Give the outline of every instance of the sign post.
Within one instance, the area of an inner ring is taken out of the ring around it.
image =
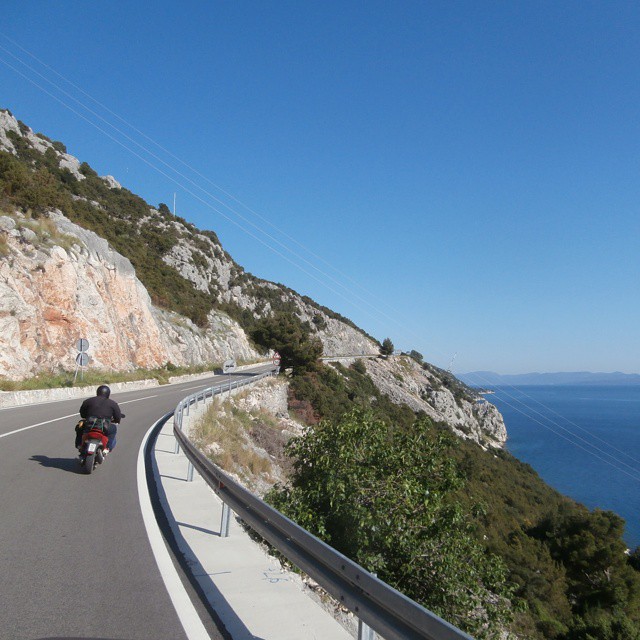
[[[73,383],[75,384],[77,377],[79,367],[80,368],[81,378],[81,382],[83,379],[83,375],[84,367],[89,363],[90,357],[86,352],[89,348],[89,344],[88,340],[84,338],[80,338],[77,342],[76,347],[79,352],[75,358],[76,366]]]
[[[274,365],[279,367],[281,359],[280,355],[276,350],[273,355],[272,361]]]
[[[230,359],[225,361],[223,365],[223,373],[228,374],[229,388],[229,396],[231,396],[231,373],[236,370],[236,363],[234,359]]]

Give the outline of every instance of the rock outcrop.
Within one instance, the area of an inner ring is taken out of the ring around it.
[[[42,371],[73,368],[77,341],[81,337],[89,340],[92,366],[109,369],[155,368],[170,362],[179,366],[222,361],[230,357],[249,359],[258,357],[240,326],[224,314],[210,312],[207,330],[200,329],[186,318],[154,308],[148,294],[128,260],[110,248],[106,241],[69,221],[59,212],[53,212],[44,220],[30,220],[18,214],[0,217],[0,233],[4,238],[4,254],[0,267],[0,375],[13,379],[24,378]]]
[[[44,155],[50,149],[58,158],[58,163],[61,168],[68,169],[73,176],[78,180],[82,180],[86,178],[80,171],[80,161],[73,156],[69,155],[60,143],[56,144],[41,134],[34,133],[32,129],[13,117],[11,113],[5,110],[0,110],[0,149],[16,154],[16,148],[8,133],[10,132],[24,139],[35,149]]]
[[[164,262],[176,269],[182,277],[191,282],[196,289],[216,296],[223,301],[251,311],[256,317],[262,317],[272,312],[272,304],[268,301],[275,298],[279,304],[288,305],[303,322],[307,322],[323,344],[324,353],[331,356],[368,355],[378,354],[379,345],[360,330],[349,324],[332,316],[323,309],[283,286],[256,278],[244,272],[219,245],[208,236],[200,234],[187,234],[185,228],[176,221],[181,239],[163,258]]]
[[[443,385],[443,379],[417,363],[408,356],[392,356],[386,359],[363,359],[368,373],[378,388],[395,402],[405,404],[415,411],[422,411],[435,421],[447,423],[454,433],[465,439],[469,439],[484,447],[493,448],[503,448],[507,438],[507,434],[503,419],[496,407],[468,392],[457,392]]]

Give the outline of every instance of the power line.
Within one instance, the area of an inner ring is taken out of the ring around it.
[[[195,193],[189,188],[135,151],[64,101],[27,76],[5,60],[0,60],[12,70],[148,165],[153,169],[180,187],[200,202],[236,226],[249,236],[266,247],[338,296],[346,300],[367,314],[365,310],[353,302],[353,296],[361,301],[377,314],[420,338],[425,338],[397,320],[396,316],[389,316],[368,300],[355,293],[341,281],[328,274],[305,257],[300,255],[280,240],[224,202],[114,125],[105,118],[36,70],[4,47],[0,46],[1,50],[119,134],[212,200],[216,202],[270,241],[266,241],[237,221]],[[92,101],[205,181],[302,249],[315,259],[329,266],[332,270],[370,295],[364,287],[274,225],[266,218],[246,205],[114,112],[38,58],[5,35],[0,35]],[[551,424],[572,436],[567,436],[505,401],[508,406],[604,462],[635,479],[640,479],[576,442],[573,437],[635,472],[634,468],[552,420]],[[274,246],[270,242],[275,244],[323,276],[324,280],[313,274]],[[529,407],[510,394],[509,398],[545,420],[549,418]],[[600,440],[610,448],[636,462],[635,458],[613,447],[588,431],[590,437]],[[331,281],[352,297],[347,298],[344,293],[331,287],[326,281]],[[560,415],[542,403],[535,401],[541,406]],[[584,431],[582,427],[567,420],[567,422]],[[449,367],[453,365],[454,355]]]

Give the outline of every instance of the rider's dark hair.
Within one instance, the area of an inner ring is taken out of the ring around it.
[[[101,396],[107,398],[109,398],[110,394],[110,388],[106,385],[102,385],[98,387],[96,394],[97,396]]]

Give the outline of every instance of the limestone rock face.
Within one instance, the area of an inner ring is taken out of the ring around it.
[[[318,331],[317,337],[322,341],[324,348],[324,353],[333,356],[370,355],[376,355],[379,351],[379,346],[372,340],[352,327],[344,323],[323,314],[326,324],[326,328]]]
[[[249,310],[260,318],[271,312],[271,304],[264,299],[274,294],[285,303],[290,304],[299,318],[310,325],[323,344],[324,355],[331,356],[366,355],[378,354],[379,347],[376,342],[354,327],[333,317],[306,301],[299,295],[283,286],[255,278],[244,272],[221,247],[210,238],[203,235],[189,236],[182,227],[183,236],[163,258],[164,262],[178,271],[182,277],[191,282],[198,290],[218,296],[221,300]]]
[[[108,185],[110,189],[122,189],[122,185],[112,176],[111,175],[107,175],[101,177]]]
[[[258,410],[262,410],[266,411],[278,419],[289,419],[288,406],[288,384],[284,381],[277,378],[272,378],[250,386],[246,393],[240,394],[234,398],[235,404],[241,409],[248,412],[254,412]]]
[[[17,120],[7,111],[0,110],[0,149],[12,153],[16,152],[15,146],[6,133],[11,132],[18,135],[21,135],[20,127]]]
[[[442,384],[442,379],[421,367],[408,356],[394,357],[384,359],[367,359],[363,361],[369,374],[378,388],[395,402],[406,404],[415,411],[424,411],[432,420],[447,423],[455,434],[465,439],[469,439],[484,447],[493,448],[502,448],[506,442],[507,434],[503,419],[497,408],[478,397],[472,397],[465,394],[456,394]]]
[[[245,359],[257,357],[241,328],[224,314],[210,313],[207,330],[199,329],[188,319],[154,309],[146,290],[137,278],[129,260],[112,250],[104,239],[72,223],[59,212],[53,212],[48,219],[54,222],[59,236],[45,239],[38,222],[15,216],[0,217],[0,232],[5,238],[7,254],[0,264],[0,375],[13,379],[24,378],[44,370],[70,369],[74,367],[77,340],[81,337],[89,339],[92,366],[109,369],[151,368],[161,366],[170,361],[178,366],[221,361],[230,357]]]

